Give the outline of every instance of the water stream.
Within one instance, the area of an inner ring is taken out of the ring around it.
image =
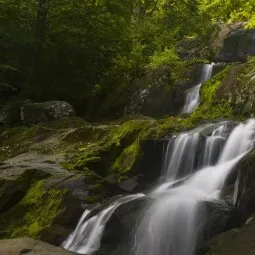
[[[193,255],[196,251],[197,243],[200,242],[206,217],[205,208],[206,203],[216,203],[219,199],[220,192],[223,188],[228,175],[240,159],[253,148],[255,135],[255,120],[249,120],[247,123],[238,125],[231,131],[229,127],[230,123],[226,122],[204,125],[194,130],[177,135],[169,139],[164,161],[162,174],[158,185],[145,195],[154,202],[150,202],[146,208],[143,208],[142,218],[137,222],[138,226],[135,230],[132,254],[137,255]],[[112,215],[122,204],[130,202],[145,196],[144,194],[137,194],[117,198],[105,207],[102,211],[95,215],[91,215],[90,211],[86,210],[80,220],[75,230],[64,243],[63,247],[69,250],[84,254],[89,254],[99,249],[102,236],[105,226]]]
[[[211,78],[214,63],[210,64],[205,64],[203,68],[199,84],[189,89],[186,93],[186,97],[185,104],[182,110],[182,113],[192,113],[198,105],[199,103],[200,98],[200,94],[199,94],[201,86],[203,83]]]

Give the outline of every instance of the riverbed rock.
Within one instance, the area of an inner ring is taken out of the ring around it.
[[[58,247],[42,242],[38,240],[34,240],[29,238],[18,238],[20,239],[0,240],[0,255],[19,255],[23,254],[34,255],[69,255],[74,254],[74,253],[67,251],[62,248]]]

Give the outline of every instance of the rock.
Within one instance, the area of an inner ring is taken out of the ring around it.
[[[255,56],[255,29],[253,29],[247,30],[243,28],[239,28],[229,34],[224,41],[224,45],[217,59],[217,61],[222,62],[228,62],[245,61],[248,55],[249,56]]]
[[[74,108],[69,104],[67,102],[61,101],[47,101],[49,102],[37,103],[31,103],[25,104],[21,106],[20,113],[21,121],[26,124],[33,124],[50,121],[57,120],[65,117],[74,116],[75,114]]]
[[[10,103],[8,103],[6,104],[1,107],[0,114],[0,124],[3,125],[8,125],[19,124],[21,123],[20,110],[21,106],[25,103],[22,101],[14,101]]]
[[[135,88],[131,95],[128,99],[127,104],[124,111],[124,115],[133,115],[138,114],[150,116],[154,117],[168,115],[166,114],[174,115],[178,113],[181,106],[178,104],[179,100],[176,100],[176,96],[175,92],[171,87],[172,83],[171,70],[168,66],[164,66],[156,70],[148,70],[148,72],[141,77],[138,78],[132,82],[132,87]]]
[[[238,164],[236,168],[236,169],[238,176],[238,189],[236,201],[236,208],[238,215],[238,222],[240,223],[244,223],[248,216],[255,212],[255,150],[253,150],[253,151],[247,154]]]
[[[134,242],[134,234],[135,228],[140,219],[143,215],[145,208],[148,208],[155,198],[147,196],[125,204],[121,205],[113,214],[107,223],[102,237],[100,250],[97,254],[127,255],[131,253]],[[208,202],[201,204],[200,209],[208,217],[201,219],[200,217],[200,223],[204,224],[204,228],[202,234],[199,239],[200,241],[199,245],[213,236],[225,230],[226,226],[228,220],[231,215],[231,211],[228,207],[224,202],[220,203],[211,203]]]
[[[29,238],[20,238],[18,239],[0,240],[0,255],[19,255],[23,254],[34,255],[69,255],[74,254],[74,253],[67,251],[62,248],[53,246],[54,245],[47,244],[38,240],[34,240]]]
[[[208,255],[239,255],[243,254],[250,255],[255,255],[255,224],[253,220],[252,222],[249,222],[245,227],[233,229],[231,230],[223,233],[215,237],[209,242],[205,245],[206,246],[202,249],[201,254]]]
[[[136,170],[136,174],[140,174],[142,175],[140,179],[139,184],[140,190],[144,190],[152,187],[150,185],[154,185],[156,181],[157,181],[161,174],[161,170],[163,165],[164,150],[165,150],[168,143],[168,139],[159,139],[157,140],[146,140],[142,143],[141,148],[143,152],[143,153],[137,165]]]
[[[24,101],[15,101],[6,104],[1,108],[0,113],[0,122],[2,125],[9,124],[13,125],[22,124],[34,124],[52,121],[61,119],[66,117],[75,116],[75,110],[71,105],[66,102],[62,101],[51,101],[39,103],[34,103],[29,100]]]
[[[26,235],[39,238],[53,244],[60,245],[71,232],[74,228],[84,210],[83,203],[84,199],[87,194],[87,186],[85,182],[85,178],[82,174],[78,174],[74,172],[71,173],[57,164],[58,156],[49,156],[32,153],[25,153],[2,162],[0,168],[0,218],[5,220],[1,220],[0,227],[0,237],[17,237]],[[47,217],[41,220],[40,217]],[[40,215],[41,213],[46,215]]]
[[[63,198],[63,202],[64,208],[62,212],[56,216],[54,222],[51,227],[46,228],[41,232],[40,237],[41,240],[55,245],[60,245],[66,238],[75,228],[78,221],[84,210],[84,199],[88,194],[88,184],[84,181],[86,181],[84,176],[80,174],[69,177],[65,176],[54,176],[46,180],[44,186],[45,190],[50,190],[55,189],[60,190],[64,190],[68,191]]]
[[[120,189],[121,189],[127,192],[133,192],[137,187],[138,189],[139,183],[139,176],[135,176],[135,177],[130,178],[126,180],[119,184]]]
[[[130,254],[134,239],[133,231],[137,223],[137,218],[140,217],[143,210],[150,202],[151,198],[144,197],[122,205],[116,209],[116,210],[113,214],[110,219],[107,223],[102,237],[101,243],[100,254],[111,254],[116,255],[120,254],[122,255],[126,255]]]
[[[195,38],[185,38],[187,37],[183,38],[181,42],[177,45],[176,49],[180,57],[187,60],[196,58],[201,59],[209,59],[211,55],[211,49],[206,45],[202,43],[201,44],[201,39]]]

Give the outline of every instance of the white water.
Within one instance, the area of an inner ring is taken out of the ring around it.
[[[239,160],[253,148],[255,135],[255,120],[251,120],[245,124],[238,125],[227,138],[226,132],[227,122],[202,127],[186,133],[184,133],[170,139],[167,149],[164,164],[164,169],[162,174],[161,183],[147,195],[153,202],[144,211],[143,217],[138,223],[134,240],[133,254],[138,255],[193,255],[200,238],[206,218],[204,202],[217,202],[221,191],[229,174]],[[90,254],[99,249],[101,240],[105,226],[108,221],[117,208],[123,204],[145,196],[144,194],[138,194],[118,198],[96,215],[92,216],[90,211],[86,210],[80,220],[76,228],[63,245],[65,249],[84,254]],[[210,136],[206,136],[205,140],[201,139],[201,135],[207,127],[215,129]],[[204,148],[202,155],[198,157],[200,148]]]
[[[144,194],[134,194],[136,195],[131,195],[117,198],[107,207],[103,210],[97,214],[89,218],[91,211],[87,210],[86,209],[78,223],[76,228],[73,232],[62,245],[66,249],[79,253],[84,254],[90,254],[99,249],[101,240],[103,234],[104,228],[106,224],[116,209],[123,204],[145,196]]]
[[[246,124],[241,124],[234,129],[227,141],[215,166],[207,166],[196,172],[188,178],[180,185],[176,187],[166,185],[169,181],[169,179],[150,194],[156,200],[146,210],[142,220],[138,226],[135,237],[134,252],[135,255],[167,255],[171,254],[176,255],[194,255],[197,243],[200,239],[200,235],[203,229],[203,224],[206,216],[204,210],[204,201],[217,201],[219,195],[230,172],[239,160],[249,151],[253,148],[255,133],[255,120],[251,120]],[[224,138],[222,135],[224,128],[223,126],[206,139],[211,139],[218,136]],[[173,177],[177,169],[172,168]],[[208,152],[213,153],[212,147]],[[177,163],[176,168],[180,167]]]
[[[199,103],[200,97],[199,93],[200,91],[201,86],[203,83],[211,78],[213,68],[214,64],[213,63],[211,64],[205,64],[203,68],[201,77],[200,82],[199,84],[193,87],[187,91],[186,100],[185,99],[185,104],[182,110],[182,113],[192,113]]]

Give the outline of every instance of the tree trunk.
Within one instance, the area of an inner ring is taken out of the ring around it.
[[[30,73],[31,79],[30,84],[34,84],[35,81],[37,76],[40,69],[40,62],[42,54],[43,46],[45,38],[45,34],[47,19],[48,6],[49,0],[38,0],[38,6],[37,15],[34,26],[34,46],[33,51],[31,55],[31,64]]]
[[[48,4],[48,0],[39,0],[38,10],[37,15],[37,17],[35,25],[35,36],[36,48],[37,54],[39,54],[42,48],[44,39],[46,24],[47,20]]]

